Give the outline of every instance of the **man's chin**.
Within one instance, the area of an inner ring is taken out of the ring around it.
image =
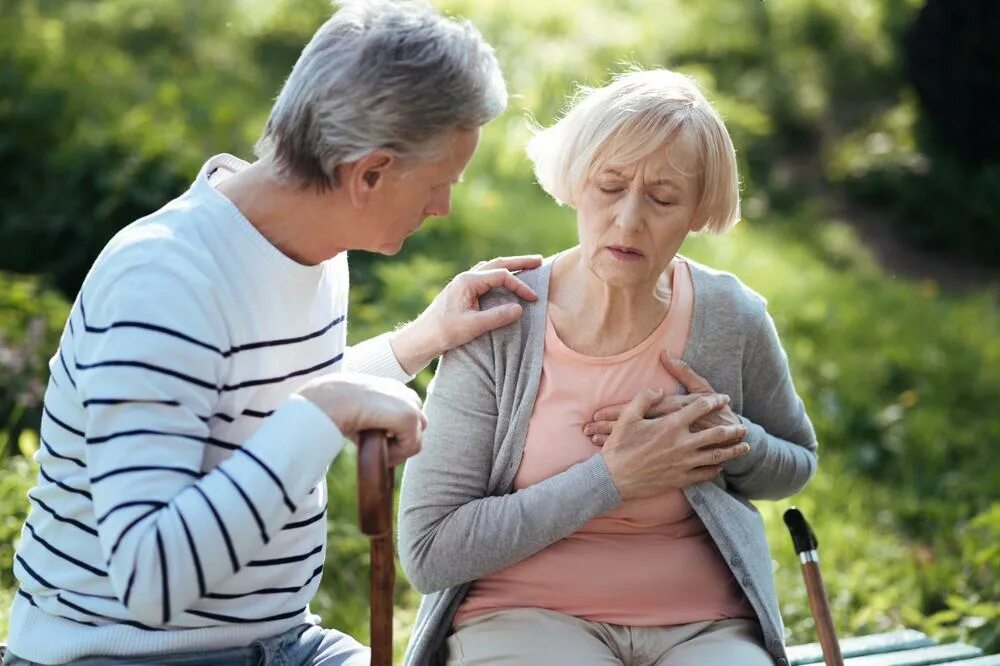
[[[371,251],[386,256],[392,256],[398,254],[402,249],[405,239],[404,239],[397,242],[384,244]]]

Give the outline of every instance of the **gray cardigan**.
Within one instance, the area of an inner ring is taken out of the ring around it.
[[[513,493],[513,479],[519,466],[541,374],[548,289],[552,258],[537,269],[519,275],[539,296],[539,301],[526,304],[521,319],[446,354],[441,360],[424,406],[429,421],[421,453],[407,462],[402,482],[399,515],[399,554],[404,571],[414,586],[424,594],[406,655],[406,665],[443,664],[445,643],[453,618],[472,581],[524,559],[577,530],[587,522],[622,503],[600,454],[536,484]],[[760,620],[766,648],[780,666],[787,664],[780,613],[774,589],[770,555],[761,518],[749,499],[786,497],[800,490],[816,471],[815,434],[791,380],[786,357],[763,299],[734,277],[689,261],[694,288],[692,322],[683,358],[719,392],[730,395],[732,408],[748,428],[749,455],[727,463],[720,478],[684,488],[685,495],[713,538]],[[485,308],[516,299],[507,293],[492,292],[481,299]]]

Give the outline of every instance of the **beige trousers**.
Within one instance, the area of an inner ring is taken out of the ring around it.
[[[475,618],[464,624],[448,638],[448,666],[669,666],[773,666],[773,660],[764,649],[759,625],[754,620],[734,619],[658,627],[634,627],[588,621],[553,611],[525,608],[492,613]]]

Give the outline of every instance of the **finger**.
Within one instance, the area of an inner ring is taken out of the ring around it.
[[[707,446],[721,444],[735,440],[741,440],[746,436],[747,432],[746,427],[742,425],[723,425],[708,428],[699,432],[692,437],[691,442],[699,448]]]
[[[692,402],[670,416],[689,426],[699,419],[723,407],[729,403],[729,396],[722,394],[701,394]]]
[[[494,288],[502,287],[523,299],[537,301],[537,296],[534,291],[523,282],[514,276],[509,270],[503,269],[480,270],[465,273],[464,278],[471,289],[476,295],[482,295]]]
[[[663,393],[663,389],[643,389],[628,403],[622,411],[620,416],[620,420],[625,421],[639,421],[644,419],[646,413],[653,404],[662,398]]]
[[[713,448],[705,451],[697,458],[702,465],[708,465],[715,466],[743,456],[749,453],[750,447],[746,442],[740,442],[730,446]]]
[[[614,421],[618,419],[622,411],[629,403],[621,403],[621,404],[605,407],[597,411],[593,416],[593,422],[606,421]]]
[[[623,410],[630,403],[622,403],[602,408],[593,414],[592,422],[605,421],[614,421],[619,419]],[[662,405],[666,401],[670,400],[675,396],[668,396],[660,389],[656,389],[661,391],[659,395],[652,404],[654,407]],[[660,415],[655,408],[651,407],[644,416],[651,417]]]
[[[692,469],[688,476],[692,483],[696,483],[710,481],[723,472],[723,465],[707,465]]]
[[[709,383],[709,382],[695,372],[687,363],[680,359],[671,356],[668,352],[664,351],[660,353],[660,360],[663,367],[683,385],[689,392],[696,393],[710,393],[715,391]]]
[[[594,412],[594,421],[617,421],[623,410],[628,404],[626,401],[618,405],[612,405],[609,407],[603,407]]]
[[[585,425],[583,431],[584,435],[588,436],[601,435],[610,435],[612,431],[612,421],[602,421],[600,422],[592,422]]]
[[[419,420],[416,420],[403,434],[397,431],[394,436],[388,440],[387,453],[388,461],[390,466],[394,466],[399,464],[408,458],[418,453],[421,449],[422,434]]]
[[[519,304],[510,303],[479,311],[468,312],[466,316],[471,323],[470,327],[474,338],[484,333],[507,325],[515,321],[521,316],[523,309]]]
[[[699,398],[703,394],[695,393],[690,394],[676,395],[667,396],[657,404],[653,406],[647,414],[647,417],[652,418],[671,414],[690,404]]]
[[[521,255],[509,257],[499,257],[486,261],[480,262],[475,266],[473,270],[502,268],[511,271],[527,270],[540,266],[542,262],[542,256],[537,254],[531,255]]]
[[[607,441],[608,437],[604,435],[596,435],[591,438],[593,443],[598,446],[602,446]]]

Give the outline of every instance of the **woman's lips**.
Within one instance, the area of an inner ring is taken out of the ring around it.
[[[621,261],[630,262],[640,261],[643,257],[642,253],[636,249],[623,246],[609,246],[608,249],[615,258]]]

